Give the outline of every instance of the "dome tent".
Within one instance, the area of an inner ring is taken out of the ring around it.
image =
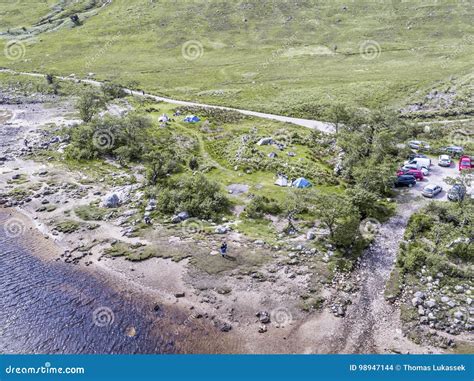
[[[296,188],[307,188],[312,186],[311,182],[305,178],[301,177],[293,181],[292,186]]]
[[[184,122],[191,123],[196,123],[200,121],[200,118],[194,115],[189,115],[184,118]]]
[[[289,183],[288,179],[284,176],[278,176],[278,177],[274,184],[282,187],[286,187],[290,184]]]

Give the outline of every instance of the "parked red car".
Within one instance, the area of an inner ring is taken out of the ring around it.
[[[469,169],[474,168],[474,164],[470,156],[466,155],[464,155],[460,157],[458,167],[460,172],[461,171],[467,169]]]
[[[406,169],[408,170],[399,169],[397,172],[397,177],[404,175],[413,175],[417,181],[422,181],[424,178],[423,174],[421,170],[413,169]]]

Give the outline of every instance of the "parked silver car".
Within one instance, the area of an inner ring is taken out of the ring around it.
[[[442,191],[442,187],[438,185],[434,184],[429,184],[425,186],[422,192],[422,195],[426,197],[432,198],[434,197]]]
[[[451,159],[449,155],[440,155],[438,161],[438,165],[444,167],[450,167],[452,163]]]
[[[415,140],[413,140],[408,142],[409,147],[416,150],[425,149],[427,150],[430,149],[430,145],[427,143],[423,141]]]

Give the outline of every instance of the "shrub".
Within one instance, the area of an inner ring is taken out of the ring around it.
[[[194,171],[198,169],[199,168],[199,164],[197,159],[194,155],[189,161],[189,168]]]
[[[119,85],[114,83],[103,83],[101,87],[101,89],[103,93],[106,98],[111,99],[122,98],[126,96],[127,94],[122,86]]]
[[[417,213],[410,217],[410,218],[406,232],[407,238],[411,239],[415,238],[418,234],[426,232],[432,228],[434,222],[433,218],[429,215]]]
[[[245,208],[246,213],[249,218],[262,218],[266,214],[271,214],[275,215],[281,212],[280,206],[276,200],[270,199],[264,196],[256,195],[251,201]]]
[[[97,148],[94,146],[93,141],[94,130],[91,126],[87,125],[80,125],[72,128],[71,133],[71,144],[67,147],[66,151],[66,158],[72,160],[89,160],[97,157],[98,153]]]
[[[421,268],[425,263],[427,257],[427,253],[424,248],[414,244],[412,244],[404,254],[400,261],[404,270],[409,272],[413,272]]]
[[[220,213],[227,211],[230,207],[230,203],[226,196],[221,192],[219,184],[213,181],[208,180],[204,175],[200,174],[192,177],[183,177],[176,181],[171,181],[168,187],[163,190],[161,190],[157,198],[157,207],[162,213],[171,214],[183,211],[187,211],[191,217],[195,217],[205,219],[214,218]]]
[[[359,218],[356,214],[355,216],[346,218],[346,219],[335,226],[332,237],[332,242],[338,247],[344,248],[348,248],[352,246],[360,240],[359,228],[360,224]]]
[[[456,244],[448,251],[448,255],[453,258],[460,259],[469,262],[474,262],[474,247],[473,243],[468,240],[464,241],[462,241]]]

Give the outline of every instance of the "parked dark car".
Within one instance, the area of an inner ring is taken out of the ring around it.
[[[417,181],[423,181],[424,177],[423,173],[421,170],[411,169],[401,169],[397,171],[397,176],[406,175],[413,175]]]
[[[411,188],[412,187],[416,185],[416,178],[412,175],[400,175],[402,176],[398,176],[394,184],[397,187],[407,186]]]
[[[447,198],[451,201],[462,201],[464,198],[466,194],[466,188],[461,184],[456,184],[448,191]]]
[[[423,154],[419,153],[410,153],[408,157],[408,160],[411,161],[416,158],[427,158],[427,156]]]
[[[464,154],[464,150],[463,147],[457,146],[449,146],[442,149],[442,151],[454,157],[459,157],[463,155]]]

